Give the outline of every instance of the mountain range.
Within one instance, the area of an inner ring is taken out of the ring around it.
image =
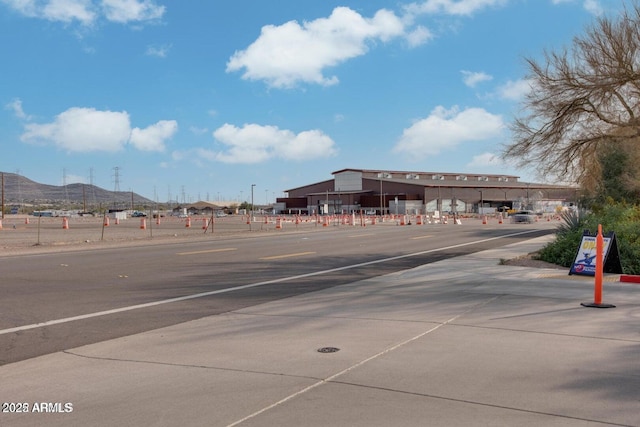
[[[110,191],[90,184],[76,183],[59,186],[38,183],[18,174],[12,173],[0,172],[2,176],[2,197],[5,205],[15,204],[24,205],[52,205],[65,206],[69,205],[100,206],[152,206],[156,202],[132,192]]]

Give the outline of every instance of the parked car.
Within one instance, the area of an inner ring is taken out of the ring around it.
[[[144,217],[148,216],[145,214],[147,213],[137,211],[133,212],[131,216],[134,217]]]
[[[535,214],[533,211],[525,210],[520,210],[522,211],[518,211],[511,216],[511,222],[516,223],[533,223],[535,220]]]

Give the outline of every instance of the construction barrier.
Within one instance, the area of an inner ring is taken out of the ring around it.
[[[276,220],[276,229],[282,229],[282,220],[279,216]]]
[[[103,225],[106,227],[109,226],[109,221],[110,223],[109,217],[107,217],[105,216]],[[118,222],[118,220],[116,217],[116,222]]]
[[[208,228],[209,222],[209,218],[203,218],[203,220],[202,229],[205,230]]]
[[[140,223],[140,229],[145,230],[146,228],[146,220],[145,218],[141,218]]]
[[[190,228],[191,226],[191,218],[189,217],[186,218],[186,222],[185,226],[186,228]]]
[[[28,217],[26,218],[25,219],[25,223],[27,226],[30,222],[30,221]]]
[[[65,229],[69,229],[68,217],[67,219],[67,217],[63,217],[63,224],[62,228]]]

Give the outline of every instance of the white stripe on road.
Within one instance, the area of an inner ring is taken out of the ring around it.
[[[367,363],[406,345],[411,343],[455,321],[465,314],[477,308],[490,303],[501,297],[499,296],[494,296],[466,310],[462,313],[451,318],[442,323],[435,326],[419,334],[369,357],[351,366],[324,379],[322,379],[311,385],[249,415],[239,420],[228,425],[227,427],[234,427],[244,422],[285,403],[317,387],[334,381],[338,378],[346,374]]]
[[[521,232],[464,243],[455,245],[397,256],[361,263],[293,276],[276,279],[244,285],[212,291],[189,295],[130,306],[59,319],[52,320],[34,324],[26,325],[0,330],[0,335],[8,334],[33,329],[81,320],[146,308],[177,302],[231,292],[279,283],[341,271],[401,259],[442,251],[448,250],[491,241],[535,232],[538,230],[530,230]]]

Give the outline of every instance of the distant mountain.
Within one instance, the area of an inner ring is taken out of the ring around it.
[[[106,207],[121,207],[126,208],[133,206],[150,206],[156,203],[151,200],[131,192],[120,192],[109,191],[94,185],[75,183],[62,186],[57,186],[38,183],[18,174],[3,172],[4,180],[4,199],[5,205],[15,204],[38,205],[77,205],[95,208],[99,206]]]

